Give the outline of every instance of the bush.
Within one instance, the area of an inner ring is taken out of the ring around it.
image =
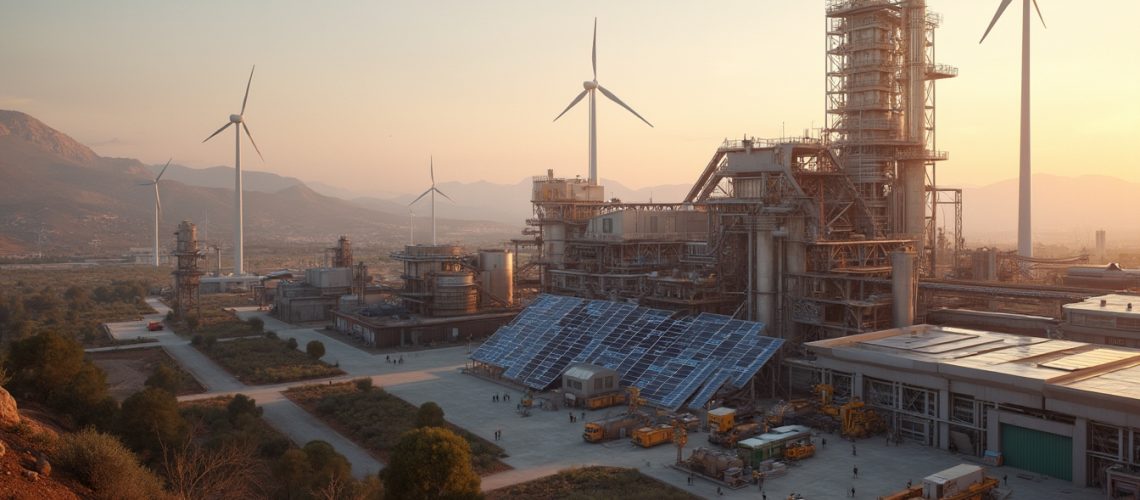
[[[174,367],[167,363],[162,363],[157,367],[152,375],[148,377],[144,384],[147,387],[152,387],[165,390],[172,394],[176,394],[180,391],[182,377],[177,368]]]
[[[203,347],[207,350],[212,350],[217,343],[217,337],[212,335],[204,337],[203,343]]]
[[[371,378],[361,378],[354,381],[356,388],[362,392],[367,392],[371,390],[373,386],[373,382]]]
[[[261,318],[257,317],[253,317],[246,320],[246,322],[250,330],[255,333],[261,333],[264,329],[264,322]]]
[[[231,422],[236,422],[241,415],[248,414],[257,417],[262,416],[262,409],[256,405],[256,401],[243,394],[236,394],[227,405],[227,413]]]
[[[275,340],[280,338],[279,337],[278,335],[275,331],[269,330],[264,333],[264,334],[266,338],[273,339]]]
[[[326,351],[323,343],[317,340],[314,340],[307,343],[306,348],[306,352],[311,358],[315,359],[319,359],[324,356]]]
[[[444,419],[444,413],[441,407],[434,402],[429,401],[422,404],[419,408],[416,415],[416,422],[415,426],[418,428],[429,427],[443,427],[447,425]]]
[[[204,340],[203,336],[199,334],[194,334],[191,340],[191,345],[196,346],[200,346],[203,344]]]
[[[93,490],[93,498],[104,499],[146,500],[166,497],[161,481],[156,475],[138,463],[136,456],[114,437],[88,429],[77,433],[63,435],[59,446],[52,460],[57,466],[71,471],[78,480]]]
[[[200,319],[195,315],[190,315],[186,317],[185,322],[188,329],[192,332],[197,329],[200,324]]]
[[[291,337],[292,338],[287,339],[286,343],[286,347],[291,350],[295,350],[297,349],[299,344],[297,340],[296,339]]]

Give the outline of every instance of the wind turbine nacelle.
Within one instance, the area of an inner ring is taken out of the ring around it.
[[[592,90],[598,87],[598,83],[595,81],[584,81],[583,83],[583,87],[587,90]]]
[[[231,114],[230,117],[230,121],[233,123],[241,123],[242,121],[242,116],[238,114]]]

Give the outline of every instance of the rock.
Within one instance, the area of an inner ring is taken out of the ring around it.
[[[45,454],[41,452],[37,452],[37,457],[35,465],[35,471],[42,475],[46,477],[51,475],[52,467]]]
[[[25,478],[35,483],[39,478],[39,474],[37,472],[25,469],[24,468],[23,474]]]
[[[7,449],[5,444],[1,439],[0,442],[0,457],[2,457],[6,455]]]
[[[16,402],[6,389],[0,387],[0,427],[8,428],[17,424],[21,421]]]

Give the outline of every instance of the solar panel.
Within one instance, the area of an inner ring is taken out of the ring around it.
[[[505,376],[535,390],[547,390],[558,382],[562,373],[572,364],[589,363],[613,369],[619,373],[622,385],[638,387],[646,401],[657,407],[675,410],[689,400],[692,407],[704,405],[724,384],[742,388],[775,353],[784,341],[762,335],[763,323],[735,320],[727,316],[705,313],[694,317],[674,318],[671,311],[642,307],[627,303],[551,295],[541,295],[509,323],[502,327],[470,356],[473,360],[502,368]]]

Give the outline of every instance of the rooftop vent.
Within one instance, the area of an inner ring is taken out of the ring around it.
[[[1099,304],[1101,308],[1102,307],[1106,307],[1107,303],[1107,300],[1105,299],[1101,299]]]
[[[1127,303],[1126,310],[1131,311],[1132,309],[1132,303]]]

